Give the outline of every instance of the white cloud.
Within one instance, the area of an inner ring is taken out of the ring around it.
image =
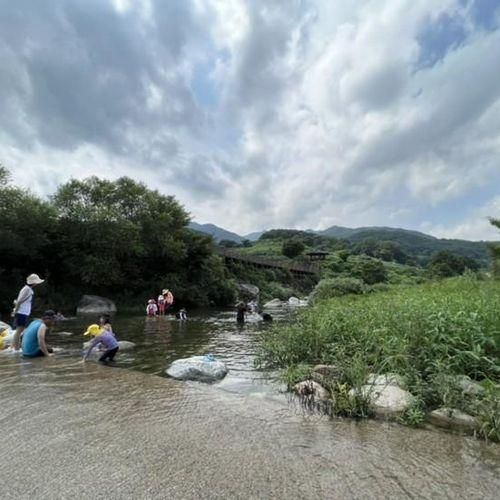
[[[103,1],[92,0],[77,7],[68,0],[57,9],[40,8],[35,0],[20,2],[24,18],[6,5],[0,32],[0,54],[4,62],[0,74],[0,105],[5,111],[0,128],[1,160],[12,169],[16,181],[46,195],[70,177],[97,174],[111,178],[126,174],[177,197],[200,222],[213,222],[241,233],[267,227],[323,228],[332,225],[387,225],[425,227],[436,233],[471,236],[488,233],[485,226],[477,230],[473,217],[484,217],[480,208],[454,216],[463,220],[452,227],[444,226],[451,200],[460,208],[462,199],[487,189],[500,172],[500,139],[500,30],[485,30],[474,25],[469,6],[458,0],[364,0],[357,2],[305,1],[195,0],[172,4],[156,0],[137,2],[113,0],[109,9]],[[430,29],[444,13],[463,25],[465,39],[453,45],[435,65],[419,67],[423,49],[418,41],[424,27]],[[215,85],[216,103],[206,107],[195,94],[204,91],[203,85]],[[196,90],[192,83],[197,68],[205,68]]]

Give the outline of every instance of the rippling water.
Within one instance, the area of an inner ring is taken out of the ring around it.
[[[239,329],[232,314],[221,312],[214,315],[198,314],[184,324],[171,319],[118,318],[112,323],[120,339],[136,342],[136,350],[120,354],[117,368],[79,363],[84,322],[71,320],[60,327],[74,335],[54,332],[51,344],[64,349],[53,358],[28,361],[6,355],[0,355],[1,390],[0,395],[0,498],[405,498],[497,498],[500,485],[500,446],[433,430],[413,430],[398,425],[369,421],[332,420],[304,412],[300,405],[280,393],[276,384],[252,365],[257,342],[256,334],[264,327],[253,322]],[[225,362],[231,371],[223,382],[211,385],[179,382],[162,377],[165,368],[172,359],[210,352]]]

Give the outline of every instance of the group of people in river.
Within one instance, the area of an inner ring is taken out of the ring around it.
[[[169,289],[163,289],[156,300],[153,298],[149,299],[146,308],[146,312],[147,316],[163,316],[173,305],[174,301],[174,297],[172,293]]]
[[[148,300],[146,307],[146,314],[148,317],[163,316],[172,308],[174,301],[174,297],[172,292],[168,289],[163,289],[159,295],[157,299],[152,298]],[[185,308],[181,308],[176,314],[176,318],[183,321],[187,320],[187,312]]]

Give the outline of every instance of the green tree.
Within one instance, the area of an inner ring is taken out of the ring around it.
[[[463,256],[456,255],[448,251],[440,251],[433,255],[427,266],[428,271],[431,276],[441,278],[449,277],[463,274],[466,268],[475,271],[479,269],[479,264],[474,259],[461,257]]]
[[[27,274],[34,272],[45,275],[49,273],[53,253],[52,248],[56,221],[54,208],[49,203],[40,199],[28,191],[10,185],[10,176],[8,170],[0,165],[0,303],[3,309],[10,308],[13,299],[18,287],[22,284]]]
[[[282,254],[292,259],[302,254],[305,249],[305,245],[301,241],[292,239],[284,242],[282,248]]]
[[[361,256],[351,256],[348,260],[351,275],[363,280],[366,283],[371,285],[376,283],[385,282],[387,279],[387,271],[382,261],[373,258]]]

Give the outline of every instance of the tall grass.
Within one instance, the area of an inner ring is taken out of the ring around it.
[[[299,314],[294,323],[284,326],[278,326],[264,335],[258,361],[262,365],[284,368],[291,374],[295,365],[335,364],[343,375],[335,383],[357,388],[362,384],[365,372],[396,372],[404,377],[411,392],[417,396],[417,408],[413,409],[414,414],[445,405],[452,405],[456,408],[475,413],[483,419],[484,435],[493,438],[500,438],[498,392],[500,377],[499,353],[500,349],[500,282],[482,281],[467,277],[409,287],[392,287],[389,291],[360,296],[345,296],[318,302],[311,308]],[[451,381],[453,375],[466,375],[484,384],[487,391],[483,398],[467,398]]]

